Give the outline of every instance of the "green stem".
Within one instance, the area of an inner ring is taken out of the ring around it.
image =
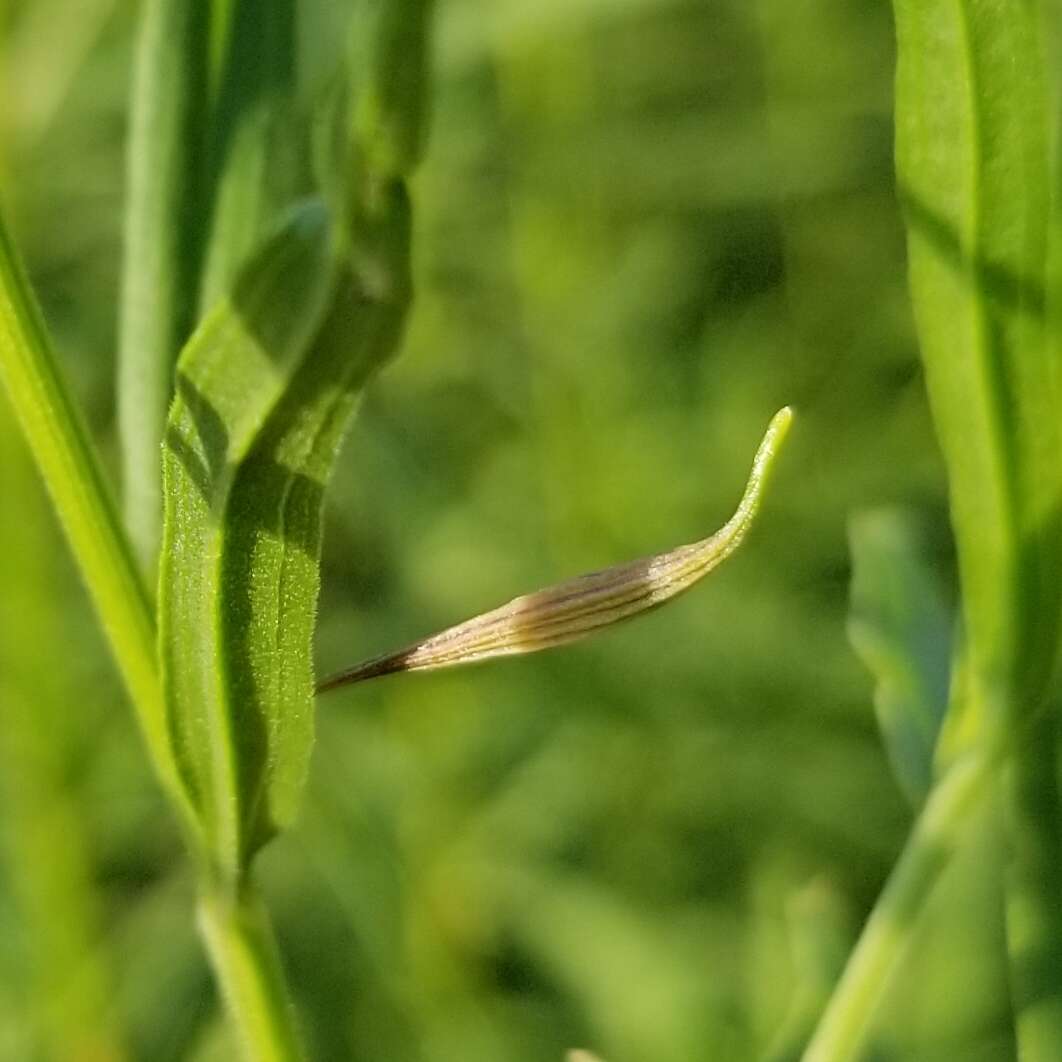
[[[200,185],[201,157],[197,145],[207,92],[208,53],[206,7],[202,0],[144,0],[131,93],[130,131],[127,155],[127,198],[119,338],[118,418],[121,437],[125,518],[143,570],[153,573],[160,535],[161,511],[161,447],[163,428],[173,388],[173,369],[177,351],[190,324],[202,213],[194,205]]]
[[[5,226],[0,219],[0,373],[19,423],[52,499],[130,695],[154,766],[180,807],[184,808],[169,747],[163,701],[156,665],[155,626],[149,599],[86,431],[57,364],[42,317]]]
[[[205,892],[201,897],[198,910],[200,928],[216,977],[237,1030],[247,1062],[296,1062],[304,1058],[295,1026],[294,1011],[289,999],[271,924],[264,906],[248,882],[237,896],[221,889]]]
[[[96,880],[96,857],[76,769],[86,701],[98,698],[73,695],[70,676],[53,665],[53,653],[70,629],[69,611],[56,561],[56,534],[46,526],[47,504],[31,463],[4,404],[0,411],[0,476],[6,501],[20,517],[0,524],[0,631],[0,741],[0,834],[4,840],[5,883],[17,905],[18,926],[28,960],[22,1006],[38,1034],[44,1058],[118,1062],[125,1057],[114,995],[109,946],[101,937],[102,906]],[[99,703],[89,709],[96,716]]]
[[[0,221],[0,376],[56,509],[132,699],[152,762],[180,815],[190,838],[195,838],[194,820],[172,758],[156,664],[155,628],[149,600],[86,431],[54,357],[44,323],[8,234]],[[300,1058],[267,920],[250,897],[234,905],[205,900],[200,909],[204,933],[236,1025],[255,1047],[254,1060],[294,1060]]]
[[[994,773],[994,762],[980,755],[955,764],[930,794],[902,854],[864,928],[843,975],[804,1054],[804,1062],[842,1062],[856,1057],[888,977],[908,946],[917,924],[917,917],[954,852]]]
[[[297,169],[293,159],[298,131],[290,117],[295,91],[295,0],[235,0],[228,12],[231,23],[227,53],[223,64],[211,156],[214,204],[199,293],[200,310],[205,313],[222,297],[276,215],[295,195],[297,182],[289,172]]]
[[[1060,812],[1056,757],[1058,726],[1054,713],[1044,713],[1013,753],[1006,776],[1005,799],[1009,852],[1006,903],[1006,918],[1018,1051],[1023,1062],[1057,1059],[1062,1037],[1062,913],[1058,904],[1062,893],[1062,819]]]
[[[429,116],[430,32],[434,0],[392,0],[379,8],[373,33],[373,44],[369,62],[369,75],[360,97],[354,119],[354,141],[364,157],[360,160],[366,172],[375,180],[407,176],[416,167],[424,151]],[[355,174],[354,187],[360,191],[360,182]]]

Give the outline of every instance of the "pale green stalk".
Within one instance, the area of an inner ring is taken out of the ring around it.
[[[214,970],[246,1058],[252,1062],[298,1062],[304,1057],[296,1029],[294,1011],[289,998],[270,921],[264,906],[248,884],[237,897],[225,892],[207,892],[202,895],[198,909],[199,926]]]
[[[4,402],[0,397],[0,477],[6,499],[19,516],[0,525],[0,675],[0,830],[6,843],[4,876],[15,896],[27,971],[26,1018],[47,1058],[117,1062],[126,1056],[121,1044],[95,874],[97,859],[75,769],[85,717],[85,697],[74,695],[73,677],[53,666],[54,649],[71,633],[69,602],[63,597],[65,565],[57,563],[57,537],[47,522],[46,501]]]
[[[993,778],[996,765],[979,756],[955,764],[931,793],[917,821],[904,850],[872,912],[803,1058],[803,1062],[844,1062],[858,1057],[886,980],[904,954],[916,930],[919,914],[954,852]]]
[[[291,178],[282,180],[280,175],[297,168],[299,130],[291,120],[295,91],[295,6],[293,0],[235,0],[224,14],[230,22],[226,54],[222,65],[210,159],[214,192],[213,210],[198,297],[201,311],[205,314],[219,301],[260,241],[267,226],[292,197]]]
[[[203,163],[196,143],[202,135],[208,80],[207,0],[143,0],[130,99],[131,113],[127,152],[127,193],[118,352],[118,415],[121,440],[125,521],[144,572],[153,575],[161,527],[161,445],[164,424],[173,389],[173,366],[191,322],[201,210],[196,203]]]
[[[946,773],[936,786],[888,886],[877,904],[806,1057],[814,1062],[853,1058],[877,1000],[911,933],[913,920],[954,848],[975,798],[1007,751],[1014,757],[1005,794],[1011,834],[1007,906],[1019,1052],[1025,1062],[1056,1058],[1062,1038],[1062,939],[1057,891],[1060,873],[1054,740],[1029,740],[1042,727],[1045,705],[1053,712],[1062,586],[1062,478],[1057,457],[1062,447],[1058,353],[1046,335],[1048,224],[1051,209],[1042,46],[1036,7],[1022,0],[894,0],[899,56],[897,79],[897,169],[907,222],[910,282],[931,407],[947,469],[961,583],[965,654],[936,763]],[[1034,944],[1040,969],[1031,974],[1025,964]]]
[[[6,229],[0,220],[0,373],[12,406],[54,504],[129,693],[154,767],[181,809],[186,808],[175,779],[156,664],[154,620],[149,599],[83,423],[60,371],[40,312]]]
[[[397,347],[409,300],[408,200],[404,179],[419,159],[424,140],[431,3],[427,0],[399,0],[378,6],[368,76],[359,101],[344,166],[343,233],[338,241],[339,277],[327,289],[334,297],[301,365],[284,381],[284,392],[249,436],[247,452],[225,454],[234,481],[222,493],[241,502],[225,522],[232,550],[221,550],[226,587],[242,591],[220,625],[218,668],[227,679],[214,707],[222,741],[193,750],[198,737],[192,736],[185,765],[198,759],[209,788],[218,762],[237,772],[214,789],[236,807],[206,809],[207,816],[219,818],[218,860],[201,886],[200,927],[248,1062],[292,1062],[302,1057],[293,1015],[268,918],[251,890],[250,861],[257,848],[290,820],[302,785],[312,736],[310,642],[317,588],[320,497],[358,390]],[[222,385],[229,362],[196,381],[194,356],[188,359],[182,400],[190,417],[182,421],[182,402],[175,406],[173,425],[187,428],[190,448],[176,447],[166,469],[174,474],[167,534],[188,528],[186,500],[214,486],[210,426],[221,425],[229,445],[239,438],[240,392],[228,393]],[[268,145],[254,137],[244,166],[232,171],[242,186],[261,180]],[[267,718],[271,744],[257,760],[245,729]],[[167,596],[183,588],[191,617],[199,590],[183,586],[185,571],[172,571]],[[254,204],[246,217],[232,215],[245,239],[262,218]],[[205,445],[204,476],[189,474],[187,459]],[[259,535],[255,522],[259,508],[267,526],[281,528],[280,535]],[[173,703],[194,717],[197,699],[177,696]],[[220,820],[237,814],[236,829]],[[225,600],[223,589],[213,597],[214,607]]]
[[[1054,1059],[1060,1051],[1059,1031],[1062,1027],[1062,924],[1058,915],[1062,894],[1062,824],[1057,773],[1058,721],[1053,711],[1036,720],[1025,739],[1015,748],[1003,776],[1008,844],[1006,907],[1007,940],[1011,958],[1011,986],[1020,1056],[1024,1060]]]

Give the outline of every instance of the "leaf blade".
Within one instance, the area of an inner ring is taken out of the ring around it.
[[[897,165],[908,231],[910,281],[932,409],[947,468],[963,595],[964,622],[973,665],[971,709],[998,728],[1000,714],[1029,709],[1043,698],[1054,666],[1059,631],[1062,485],[1057,458],[1061,448],[1057,354],[1048,347],[1044,328],[1048,191],[1045,97],[1036,18],[1028,4],[894,0],[900,54],[897,77]]]
[[[260,252],[245,270],[234,290],[206,320],[181,355],[178,370],[178,393],[170,413],[163,463],[166,506],[159,592],[160,654],[172,742],[187,792],[200,816],[214,868],[231,878],[238,877],[245,847],[241,775],[260,753],[250,735],[241,733],[226,687],[229,662],[221,650],[221,630],[228,589],[222,581],[227,516],[237,472],[295,372],[325,310],[330,290],[331,265],[327,217],[318,206],[301,210]]]
[[[404,187],[396,181],[373,206],[373,229],[348,242],[338,263],[323,209],[288,226],[254,258],[235,290],[207,320],[182,355],[165,456],[167,516],[160,596],[163,673],[178,761],[207,833],[211,863],[224,879],[239,882],[256,850],[293,818],[306,772],[313,735],[312,637],[319,584],[318,558],[324,488],[359,390],[397,346],[409,299],[409,209]]]
[[[950,616],[924,554],[924,546],[915,522],[903,511],[879,510],[859,513],[849,521],[849,541],[853,567],[848,628],[851,644],[875,679],[874,708],[896,779],[913,806],[920,806],[932,782],[935,751],[947,707],[952,636]]]
[[[306,773],[313,736],[313,676],[311,647],[318,596],[322,501],[332,467],[362,386],[396,349],[409,301],[408,254],[409,224],[405,193],[396,186],[382,222],[394,235],[383,254],[355,244],[341,269],[337,295],[307,356],[240,472],[234,491],[234,513],[249,513],[243,499],[273,498],[275,521],[270,534],[260,534],[262,524],[237,517],[227,552],[227,584],[249,588],[242,607],[227,612],[226,640],[231,658],[239,661],[232,671],[259,684],[260,704],[274,706],[268,722],[273,745],[286,751],[260,779],[253,798],[252,850],[293,819]],[[245,695],[234,686],[234,697]]]

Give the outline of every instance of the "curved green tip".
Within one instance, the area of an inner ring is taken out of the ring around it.
[[[735,546],[748,528],[758,511],[760,501],[769,481],[775,462],[793,422],[794,412],[792,406],[785,406],[773,416],[757,450],[743,496],[734,515],[720,534],[720,537],[736,537]]]

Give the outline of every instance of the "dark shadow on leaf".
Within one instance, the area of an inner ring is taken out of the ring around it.
[[[284,554],[276,578],[316,579],[322,532],[321,514],[327,478],[358,393],[379,363],[378,351],[394,348],[402,318],[400,307],[367,299],[360,285],[348,284],[346,297],[336,301],[318,336],[316,353],[299,368],[278,407],[272,412],[253,449],[238,470],[226,510],[227,536],[224,581],[226,589],[225,640],[233,682],[234,730],[241,744],[241,790],[254,796],[249,803],[249,855],[277,831],[266,795],[272,763],[268,754],[277,728],[292,724],[291,712],[312,711],[312,705],[284,705],[284,719],[271,719],[263,708],[276,698],[261,686],[260,661],[268,623],[305,624],[305,628],[289,628],[284,637],[309,644],[312,638],[313,602],[304,610],[288,599],[280,584],[274,612],[259,599],[254,577],[263,575],[261,548],[271,539],[282,544]],[[306,454],[298,469],[279,463],[275,455],[288,449],[292,437],[309,430],[311,436],[294,448]]]
[[[214,485],[225,465],[230,435],[221,417],[211,403],[185,374],[178,372],[175,382],[178,400],[184,402],[195,429],[197,446],[187,440],[172,419],[166,430],[165,446],[180,462],[192,483],[208,504],[213,491]]]
[[[997,262],[992,262],[976,252],[970,259],[969,251],[963,247],[955,226],[926,204],[905,185],[899,184],[898,192],[909,228],[930,243],[944,259],[958,269],[971,270],[978,289],[1011,311],[1018,310],[1039,318],[1045,316],[1046,298],[1044,284],[1040,279],[1022,275]]]
[[[315,333],[301,342],[286,303],[278,303],[277,275],[291,279],[290,299],[313,298],[306,262],[311,241],[290,240],[290,256],[272,259],[271,272],[245,271],[230,298],[230,305],[263,356],[275,360],[287,384],[274,409],[260,403],[265,424],[245,423],[237,440],[211,398],[216,386],[229,408],[238,383],[219,365],[198,384],[180,371],[177,378],[178,406],[166,436],[166,447],[223,527],[221,586],[221,654],[237,764],[245,862],[290,816],[293,786],[308,748],[313,706],[310,656],[325,483],[357,393],[397,344],[408,296],[405,242],[409,235],[402,227],[398,247],[384,246],[365,256],[364,268],[349,267],[337,287],[330,286],[334,301]],[[407,212],[403,192],[396,207]],[[284,779],[275,791],[270,783],[278,776]]]

